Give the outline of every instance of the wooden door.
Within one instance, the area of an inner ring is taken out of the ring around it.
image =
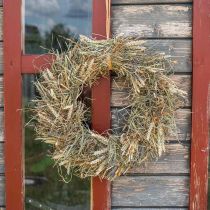
[[[22,37],[21,8],[22,4],[21,0],[5,0],[3,5],[4,13],[4,87],[5,137],[5,165],[6,187],[6,206],[7,210],[22,210],[24,205],[23,198],[24,192],[23,179],[22,118],[20,110],[22,107],[22,89],[21,84],[22,78],[21,74],[37,73],[32,64],[33,59],[37,56],[23,54],[22,45]],[[194,0],[193,5],[193,54],[192,115],[192,126],[191,147],[190,170],[190,177],[189,208],[193,210],[203,210],[207,209],[207,187],[208,169],[207,165],[208,161],[208,121],[207,108],[208,86],[210,79],[210,38],[210,22],[209,18],[210,10],[210,0]],[[142,191],[140,188],[135,188],[139,182],[147,183],[151,183],[151,176],[145,179],[134,176],[140,172],[134,168],[133,177],[127,187],[132,186],[129,191],[125,192],[121,185],[125,180],[125,176],[121,178],[122,182],[118,181],[113,184],[113,192],[123,197],[115,197],[112,203],[114,209],[128,208],[143,209],[138,202],[138,194],[135,198],[127,207],[125,199],[134,192]],[[108,129],[110,125],[109,103],[110,99],[110,81],[102,79],[100,84],[92,90],[95,98],[101,97],[99,93],[104,92],[106,99],[104,103],[106,111],[103,117],[104,120],[99,119],[99,113],[98,106],[103,104],[93,103],[94,111],[95,130],[102,131]],[[139,0],[113,0],[113,6],[117,5],[122,8],[123,4],[133,8],[133,14],[139,17],[141,11],[136,10],[135,6],[140,5],[147,4],[151,7],[164,8],[168,3],[177,6],[177,16],[179,16],[179,7],[188,4],[192,0],[153,0],[149,1]],[[105,181],[101,183],[96,177],[93,182],[93,195],[92,197],[94,210],[110,209],[110,184]],[[105,0],[94,0],[94,5],[93,30],[96,34],[106,35],[105,23],[107,14]],[[123,23],[115,16],[113,19],[113,34],[118,26],[126,32],[134,25],[127,20]],[[179,37],[176,43],[180,48],[185,46],[183,37]],[[126,19],[125,12],[118,10],[112,9],[119,17],[122,16]],[[37,63],[38,66],[44,65],[46,60],[43,56]],[[134,28],[134,32],[145,33],[144,28]],[[158,27],[154,26],[155,30],[154,32],[158,35],[161,31]],[[147,17],[144,21],[148,24],[147,20],[150,16],[150,12],[143,9],[147,13]],[[183,34],[187,28],[184,27],[183,30],[173,32]],[[159,44],[163,43],[165,38],[161,37]],[[149,43],[155,37],[149,36]],[[130,20],[134,21],[136,17],[132,16]],[[183,180],[179,180],[175,183],[180,184]],[[164,176],[163,180],[159,179],[159,183],[164,182]],[[153,195],[157,197],[158,191]],[[181,70],[185,66],[179,66]],[[171,179],[171,183],[174,183],[174,179]],[[142,22],[142,17],[138,22]],[[170,151],[174,148],[168,148]],[[160,188],[164,185],[160,184]],[[167,11],[172,13],[172,10]],[[47,60],[51,59],[48,56]],[[175,150],[174,155],[177,155]],[[165,186],[169,185],[166,182]]]

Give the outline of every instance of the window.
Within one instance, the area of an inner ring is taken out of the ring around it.
[[[71,180],[68,184],[62,181],[57,168],[53,166],[54,162],[50,159],[49,155],[51,148],[40,141],[35,140],[36,136],[34,129],[33,123],[30,123],[30,126],[25,126],[25,131],[24,133],[25,141],[25,206],[26,210],[35,210],[39,209],[50,210],[64,209],[79,210],[86,210],[90,209],[90,179],[86,179],[82,180],[78,177],[72,176]],[[79,0],[75,1],[69,0],[25,0],[25,53],[30,54],[39,54],[46,53],[50,50],[57,50],[60,52],[66,49],[66,38],[71,37],[78,39],[79,34],[91,36],[92,28],[92,15],[91,0]],[[33,106],[32,100],[37,97],[37,93],[33,83],[38,75],[30,75],[28,74],[23,76],[23,104],[26,110],[24,113],[26,123],[32,118],[32,113],[26,109]]]
[[[78,0],[74,1],[70,0],[25,0],[25,53],[35,54],[40,53],[48,52],[49,49],[56,48],[56,49],[65,48],[64,39],[72,36],[78,39],[78,34],[82,34],[84,35],[91,36],[92,30],[92,4],[91,0]]]

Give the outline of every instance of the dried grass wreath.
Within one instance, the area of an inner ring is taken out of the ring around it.
[[[35,101],[36,106],[34,110],[36,122],[36,131],[39,139],[52,146],[52,152],[51,156],[57,166],[66,169],[66,175],[74,174],[82,178],[93,176],[99,176],[111,180],[124,173],[133,166],[138,166],[146,161],[159,157],[165,150],[164,144],[166,135],[175,131],[174,112],[182,104],[185,93],[177,88],[173,81],[168,76],[171,63],[164,54],[153,54],[143,46],[143,42],[121,36],[102,41],[92,40],[81,35],[79,41],[68,40],[70,46],[67,52],[63,53],[54,53],[55,59],[50,69],[41,72],[41,76],[35,84],[40,95]],[[87,123],[91,116],[91,111],[85,102],[81,98],[84,87],[88,86],[91,87],[101,77],[106,77],[111,69],[118,77],[123,78],[130,85],[129,96],[129,106],[130,110],[127,122],[123,129],[123,133],[119,136],[114,130],[110,130],[108,135],[104,136],[91,131]]]

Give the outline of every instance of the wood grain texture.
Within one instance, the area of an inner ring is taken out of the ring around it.
[[[112,184],[112,206],[138,207],[169,207],[184,207],[188,206],[189,192],[189,176],[127,176],[123,176],[116,179]]]
[[[122,6],[112,6],[112,31],[114,35],[122,33],[126,35],[132,36],[140,38],[151,38],[174,37],[187,38],[192,37],[192,5],[128,5],[124,5]]]
[[[4,155],[3,150],[4,144],[2,143],[0,143],[0,174],[3,174],[4,172],[4,156],[3,153]]]
[[[182,72],[192,72],[192,40],[190,39],[164,39],[154,39],[150,40],[147,40],[144,44],[144,46],[148,48],[151,51],[155,53],[164,53],[168,56],[170,56],[172,61],[174,61],[174,64],[172,70],[177,73]]]
[[[180,109],[176,111],[175,116],[176,123],[177,129],[177,136],[171,135],[167,137],[166,136],[166,140],[171,141],[178,141],[176,140],[183,141],[189,141],[191,137],[191,110],[189,109]],[[119,108],[112,108],[112,128],[115,132],[119,134],[122,133],[122,129],[125,123],[128,116],[129,110],[123,110]]]
[[[112,5],[116,5],[129,4],[129,5],[136,4],[155,4],[164,3],[168,4],[171,3],[169,4],[180,3],[188,3],[193,1],[191,0],[112,0]]]
[[[161,174],[184,174],[189,173],[189,145],[175,144],[169,144],[167,145],[166,146],[166,152],[156,161],[151,161],[149,162],[144,166],[134,168],[129,171],[128,170],[128,174],[145,174],[143,173],[150,174],[156,174],[154,173]]]
[[[129,101],[129,84],[127,83],[122,79],[118,79],[115,77],[113,77],[112,84],[111,107],[124,107],[128,105]],[[186,98],[184,105],[186,107],[192,106],[191,105],[191,76],[189,75],[175,75],[171,76],[172,79],[179,88],[187,93]]]
[[[0,176],[0,206],[5,206],[5,177],[4,176]]]

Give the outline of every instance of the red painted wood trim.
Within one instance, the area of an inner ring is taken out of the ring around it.
[[[22,105],[21,62],[21,51],[22,53],[21,44],[21,0],[5,0],[4,3],[3,17],[4,21],[3,23],[4,51],[4,110],[5,115],[4,120],[4,128],[5,150],[5,162],[6,196],[6,210],[23,210],[24,206],[23,197],[23,156],[22,147],[23,149],[22,140],[22,120],[21,111]]]
[[[49,67],[53,60],[53,55],[48,54],[45,54],[41,55],[23,55],[22,58],[22,74],[34,74],[39,73],[39,72],[42,68],[45,69],[48,67]]]
[[[208,85],[210,81],[210,20],[209,16],[210,12],[210,0],[197,0],[193,2],[193,77],[192,118],[192,132],[191,155],[191,162],[190,195],[190,210],[207,210],[207,199],[208,171],[208,153],[209,155],[208,146]]]
[[[110,129],[111,125],[110,99],[110,94],[111,96],[110,89],[110,78],[101,78],[98,82],[92,89],[92,129],[100,133],[103,133],[109,129]],[[91,210],[111,210],[111,187],[110,183],[106,180],[100,180],[97,176],[92,179],[92,200],[91,202],[92,206]],[[105,0],[93,0],[93,18],[92,27],[93,37],[97,39],[106,39],[106,5]]]

